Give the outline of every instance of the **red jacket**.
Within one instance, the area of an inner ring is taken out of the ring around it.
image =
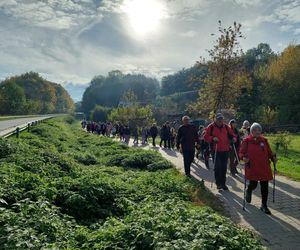
[[[250,180],[259,181],[267,181],[272,180],[272,172],[270,164],[270,160],[274,160],[272,152],[267,139],[262,136],[255,138],[251,135],[250,135],[244,139],[240,148],[240,154],[241,160],[244,156],[249,159],[249,163],[245,167],[246,175],[246,179]]]
[[[220,140],[218,142],[217,145],[217,152],[226,152],[230,151],[230,144],[229,137],[236,138],[236,136],[228,125],[224,124],[220,127],[217,126],[216,123],[211,123],[207,128],[204,135],[204,140],[209,143],[213,144],[213,150],[215,150],[216,144],[217,143],[213,143],[213,138],[216,137]]]

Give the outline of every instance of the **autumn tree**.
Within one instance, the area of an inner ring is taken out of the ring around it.
[[[208,68],[208,75],[204,81],[205,85],[199,92],[199,97],[196,105],[190,107],[203,115],[206,115],[212,112],[215,113],[219,110],[235,108],[237,97],[241,94],[241,90],[251,88],[251,81],[249,77],[245,72],[242,61],[242,55],[243,53],[239,45],[239,39],[243,38],[241,30],[241,25],[234,22],[233,26],[226,28],[223,27],[221,21],[219,21],[219,36],[215,42],[214,47],[208,51],[209,57],[209,61],[206,63],[204,59],[198,62],[200,68],[203,64],[207,64]]]
[[[272,61],[265,71],[264,96],[264,105],[278,112],[278,121],[283,124],[290,123],[300,123],[300,69],[300,45],[291,45],[287,47],[277,59]]]

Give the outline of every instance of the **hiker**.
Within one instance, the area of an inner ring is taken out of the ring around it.
[[[177,135],[176,134],[176,130],[174,126],[171,126],[170,129],[170,145],[173,150],[175,146],[175,140]]]
[[[147,139],[147,135],[148,131],[146,127],[143,127],[141,133],[142,139],[142,143],[143,145],[146,144]]]
[[[198,135],[200,143],[200,147],[197,151],[196,154],[196,158],[199,159],[200,157],[200,153],[202,158],[203,158],[203,152],[201,147],[201,143],[203,140],[203,136],[204,126],[200,125],[198,129]]]
[[[205,132],[206,132],[206,128],[203,128],[201,135],[199,135],[200,145],[200,150],[202,155],[202,159],[203,159],[206,167],[207,169],[211,168],[209,166],[210,148],[209,143],[206,142],[204,138]]]
[[[243,123],[243,125],[241,129],[240,130],[240,135],[242,140],[249,136],[250,134],[250,122],[247,120],[246,119]]]
[[[119,126],[119,131],[120,141],[123,141],[124,139],[124,127],[121,123]]]
[[[164,144],[164,148],[167,148],[167,145],[169,149],[170,147],[169,143],[170,141],[170,134],[169,129],[167,125],[167,123],[165,123],[162,127],[160,131],[160,135],[161,139],[160,143],[160,147],[162,147],[162,144]]]
[[[197,129],[194,125],[190,124],[190,119],[187,115],[182,118],[183,125],[180,126],[178,130],[176,142],[176,146],[179,151],[182,152],[184,161],[184,167],[186,176],[190,177],[191,176],[190,172],[190,168],[195,156],[195,149],[196,143],[199,144],[199,140],[198,136]]]
[[[85,119],[83,119],[81,123],[82,129],[85,129],[87,124],[87,123]]]
[[[240,152],[240,157],[245,163],[245,175],[246,179],[250,181],[246,193],[246,202],[251,203],[252,196],[252,192],[257,186],[259,180],[261,189],[262,202],[261,209],[265,214],[271,214],[271,212],[268,208],[267,204],[268,196],[268,182],[273,179],[272,176],[272,172],[270,164],[270,160],[276,163],[276,155],[273,154],[268,142],[266,138],[262,136],[262,129],[261,125],[257,123],[253,123],[250,129],[250,135],[244,139],[241,145]]]
[[[124,141],[127,145],[129,144],[131,131],[129,126],[127,124],[124,128],[123,133]]]
[[[138,130],[137,126],[134,126],[132,130],[133,135],[134,139],[133,142],[136,146],[138,143]]]
[[[156,147],[156,143],[155,141],[158,134],[158,129],[155,123],[151,126],[150,130],[150,134],[152,138],[152,143],[153,147]]]
[[[215,167],[214,171],[215,177],[215,181],[218,189],[229,190],[226,184],[226,180],[227,164],[229,155],[230,147],[230,139],[235,143],[236,141],[236,137],[231,129],[228,125],[224,123],[224,116],[220,113],[218,113],[214,122],[209,125],[206,130],[204,137],[205,141],[211,144],[211,148],[213,152],[214,158],[216,157],[216,161],[214,163]]]
[[[239,157],[238,155],[240,144],[240,134],[238,129],[237,128],[237,123],[235,119],[233,119],[229,121],[229,126],[232,130],[236,137],[236,141],[235,143],[231,141],[231,143],[229,155],[229,161],[230,171],[232,175],[232,176],[236,176],[237,173],[238,175],[237,167],[239,160],[237,157]]]
[[[86,129],[89,134],[91,130],[91,123],[89,122],[87,122]]]

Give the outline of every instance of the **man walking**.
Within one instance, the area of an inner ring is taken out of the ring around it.
[[[156,143],[155,141],[158,134],[158,129],[156,125],[157,124],[153,124],[151,128],[150,129],[150,134],[152,138],[152,141],[153,147],[156,147]]]
[[[231,128],[226,124],[224,124],[224,118],[222,114],[218,113],[214,122],[209,125],[206,130],[204,136],[205,141],[210,143],[213,153],[216,157],[215,167],[214,171],[216,184],[218,189],[228,190],[228,187],[226,185],[226,180],[227,164],[229,155],[230,147],[230,139],[235,143],[236,141],[236,137]]]
[[[183,155],[184,163],[185,174],[189,177],[191,176],[190,172],[190,168],[195,156],[195,143],[199,143],[198,133],[197,132],[197,128],[189,123],[190,119],[187,115],[182,118],[183,125],[178,129],[176,144],[177,149],[181,151]]]

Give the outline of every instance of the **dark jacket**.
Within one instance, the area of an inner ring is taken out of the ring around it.
[[[150,129],[150,134],[152,137],[156,137],[158,134],[158,128],[156,126],[152,126]]]
[[[170,128],[168,126],[164,125],[162,126],[164,127],[162,127],[160,132],[160,136],[162,140],[169,140],[170,138]]]
[[[199,143],[199,138],[197,128],[193,125],[189,124],[187,125],[182,125],[178,130],[176,144],[176,145],[178,149],[181,144],[182,149],[185,150],[195,150],[195,144],[196,142]]]

